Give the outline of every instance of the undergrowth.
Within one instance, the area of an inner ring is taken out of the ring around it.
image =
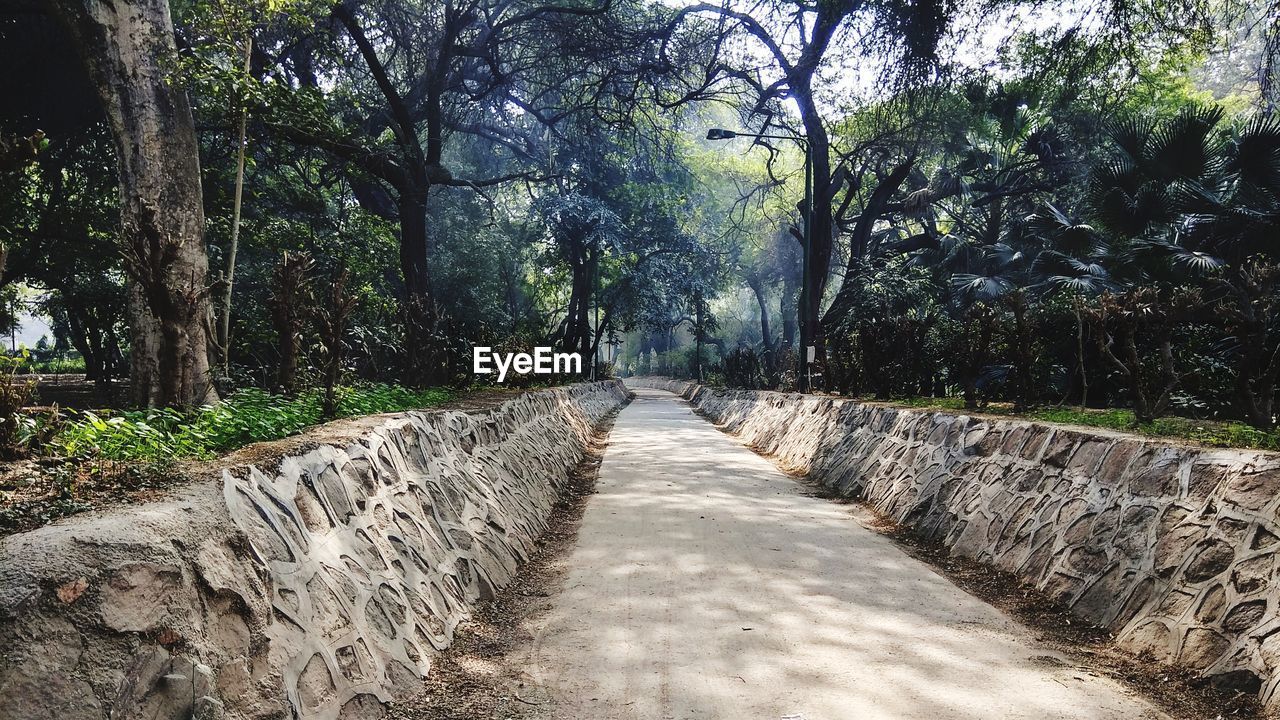
[[[1180,417],[1163,417],[1149,423],[1137,423],[1130,409],[1093,409],[1074,407],[1059,407],[1035,409],[1016,414],[1009,403],[992,403],[978,411],[985,414],[1018,417],[1041,421],[1101,428],[1141,434],[1146,436],[1187,440],[1208,446],[1276,450],[1280,450],[1280,432],[1261,430],[1240,422],[1208,420]],[[892,403],[915,408],[936,409],[964,412],[963,399],[959,397],[934,398],[926,397],[893,399]]]
[[[236,392],[217,404],[187,414],[173,409],[160,409],[95,413],[88,411],[71,414],[51,440],[46,450],[50,454],[69,458],[148,462],[161,462],[177,458],[207,458],[248,444],[287,437],[326,420],[323,411],[323,389],[311,390],[292,397],[271,394],[257,389],[244,389]],[[396,386],[375,384],[337,388],[336,418],[431,407],[452,399],[455,393],[446,389],[413,390]]]

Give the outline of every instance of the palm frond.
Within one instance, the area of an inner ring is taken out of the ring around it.
[[[1038,285],[1048,294],[1059,292],[1081,295],[1097,295],[1107,291],[1116,291],[1120,284],[1108,278],[1088,276],[1068,276],[1056,275],[1047,277]]]
[[[1257,117],[1245,128],[1232,143],[1231,156],[1226,165],[1228,172],[1238,176],[1242,182],[1255,188],[1267,191],[1273,196],[1280,195],[1280,120],[1273,117]]]
[[[1017,287],[1010,279],[1000,276],[987,276],[962,273],[951,276],[951,285],[953,293],[957,299],[966,304],[977,302],[992,302]]]
[[[1221,155],[1218,145],[1213,136],[1214,129],[1223,118],[1225,111],[1221,106],[1192,106],[1183,109],[1179,114],[1158,124],[1152,132],[1143,156],[1143,163],[1155,178],[1170,181],[1182,179],[1196,180],[1206,177],[1219,167]]]
[[[1130,249],[1130,256],[1136,261],[1154,261],[1166,264],[1173,269],[1192,276],[1201,277],[1210,275],[1221,269],[1226,264],[1220,257],[1206,252],[1194,250],[1179,244],[1160,240],[1141,240],[1133,243]]]
[[[1112,122],[1108,128],[1108,133],[1112,142],[1118,151],[1130,162],[1135,162],[1141,158],[1153,129],[1153,124],[1149,119],[1138,117],[1128,117]]]
[[[1022,252],[1003,242],[998,242],[985,248],[985,256],[997,267],[1004,268],[1018,263],[1025,258]]]
[[[1097,253],[1104,245],[1099,235],[1091,225],[1074,221],[1052,204],[1046,204],[1042,210],[1029,216],[1026,222],[1027,228],[1032,234],[1045,240],[1053,247],[1073,255],[1088,255]]]

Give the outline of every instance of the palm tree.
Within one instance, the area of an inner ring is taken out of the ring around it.
[[[1199,288],[1229,337],[1222,347],[1236,369],[1236,397],[1241,415],[1254,426],[1268,429],[1275,426],[1275,388],[1280,375],[1280,272],[1274,239],[1280,229],[1280,122],[1260,117],[1234,133],[1222,131],[1223,110],[1216,108],[1190,108],[1163,122],[1127,120],[1113,129],[1114,158],[1093,176],[1090,199],[1096,219],[1124,247],[1125,271],[1131,280],[1159,290],[1153,302],[1166,304],[1174,288],[1185,285]]]
[[[1181,188],[1180,207],[1187,215],[1183,242],[1159,249],[1167,252],[1172,261],[1206,270],[1208,290],[1228,334],[1225,348],[1235,363],[1237,399],[1242,414],[1253,426],[1269,429],[1275,426],[1275,388],[1280,375],[1280,267],[1276,239],[1280,230],[1280,121],[1259,117],[1219,145],[1219,171],[1209,182]]]
[[[1027,219],[1028,231],[1045,241],[1047,247],[1038,254],[1032,264],[1032,273],[1037,279],[1036,290],[1044,296],[1063,294],[1070,296],[1073,315],[1076,322],[1076,352],[1077,372],[1080,383],[1080,407],[1087,407],[1089,387],[1085,348],[1086,300],[1099,296],[1103,292],[1116,290],[1120,284],[1112,278],[1106,266],[1110,259],[1110,248],[1092,226],[1072,219],[1052,204],[1046,203],[1045,208]]]
[[[1015,388],[1014,411],[1021,411],[1029,408],[1034,401],[1034,382],[1032,371],[1035,361],[1034,329],[1030,319],[1030,312],[1033,299],[1031,291],[1031,261],[1025,253],[1004,242],[997,242],[982,249],[981,259],[975,272],[954,273],[951,278],[952,301],[969,313],[976,304],[990,307],[1001,305],[1009,311],[1013,321],[1013,331],[1010,345],[1012,363],[1002,369],[1006,375],[1013,374]]]

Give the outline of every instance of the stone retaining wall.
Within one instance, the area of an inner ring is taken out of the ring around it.
[[[625,402],[626,390],[616,381],[524,393],[487,411],[409,413],[366,420],[339,442],[326,442],[323,428],[309,450],[287,455],[268,468],[249,463],[226,467],[219,481],[194,482],[165,500],[84,515],[0,540],[0,720],[133,720],[288,718],[352,720],[382,716],[386,702],[415,687],[472,607],[509,581],[533,547],[570,472],[582,458],[594,425]]]
[[[1280,709],[1280,585],[1276,580],[1280,542],[1280,454],[1200,448],[1112,432],[772,392],[715,389],[661,379],[640,378],[628,382],[680,393],[707,417],[793,470],[806,472],[839,495],[858,499],[960,554],[1015,573],[1068,604],[1076,614],[1114,630],[1121,646],[1201,671],[1221,685],[1257,693],[1270,710]]]

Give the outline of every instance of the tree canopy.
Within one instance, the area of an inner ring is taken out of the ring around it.
[[[117,42],[129,29],[74,0],[11,4],[0,12],[0,55],[31,70],[0,78],[0,240],[10,309],[49,318],[60,346],[83,360],[89,380],[129,379],[132,404],[192,407],[251,386],[287,393],[369,380],[419,386],[472,384],[471,348],[549,346],[582,354],[589,374],[661,372],[754,387],[793,388],[812,373],[816,390],[883,397],[956,395],[971,409],[1007,401],[1020,410],[1050,403],[1131,408],[1140,422],[1174,412],[1274,427],[1280,341],[1274,232],[1280,205],[1280,131],[1273,117],[1277,9],[1265,3],[945,2],[755,0],[669,4],[632,0],[253,0],[150,0],[128,4],[154,44],[145,49]],[[735,130],[734,140],[703,139],[711,127]],[[801,364],[799,347],[813,345],[817,362]],[[810,273],[803,273],[806,218]]]

